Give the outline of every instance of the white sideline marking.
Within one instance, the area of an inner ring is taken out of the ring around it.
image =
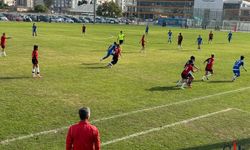
[[[236,92],[243,91],[249,89],[250,89],[250,87],[243,87],[245,88],[241,88],[234,90],[232,90],[224,92],[214,94],[201,97],[199,97],[187,100],[176,102],[168,104],[151,107],[137,110],[125,113],[123,113],[115,115],[108,117],[102,118],[95,120],[91,121],[91,123],[93,123],[108,120],[117,118],[127,116],[132,114],[136,114],[136,113],[148,111],[157,109],[171,106],[176,105],[182,104],[186,103],[200,100],[213,97],[227,94]],[[46,131],[44,131],[27,135],[21,136],[14,138],[4,140],[0,142],[0,144],[7,144],[14,141],[27,139],[36,136],[44,135],[52,133],[56,133],[60,131],[64,130],[68,128],[68,126],[66,126],[64,127],[58,128]]]
[[[135,133],[127,136],[121,137],[123,138],[118,138],[113,140],[102,143],[102,147],[103,146],[115,143],[126,140],[142,135],[148,134],[149,133],[158,131],[168,128],[179,125],[184,124],[186,124],[190,122],[204,118],[205,118],[221,113],[227,112],[233,110],[232,108],[227,108],[229,109],[226,109],[219,111],[211,113],[210,113],[196,117],[185,120],[184,120],[170,124],[165,125],[161,127],[154,128],[140,132]]]
[[[247,113],[249,114],[250,112],[248,111],[243,110],[238,108],[234,108],[232,109],[236,110],[240,112]]]

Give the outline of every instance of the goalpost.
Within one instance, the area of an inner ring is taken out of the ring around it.
[[[222,30],[230,30],[235,32],[238,31],[250,31],[250,21],[234,21],[224,20],[222,26]]]
[[[224,19],[222,26],[222,30],[235,31],[233,32],[237,31],[237,26],[239,21],[225,20]]]

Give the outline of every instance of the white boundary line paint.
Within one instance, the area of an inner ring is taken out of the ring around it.
[[[173,127],[179,125],[186,124],[190,122],[191,122],[205,118],[215,115],[220,114],[218,113],[223,113],[233,110],[232,108],[227,108],[229,109],[225,109],[220,111],[210,113],[196,117],[184,120],[177,122],[173,122],[175,123],[165,125],[161,127],[154,128],[140,132],[135,133],[130,135],[119,138],[109,141],[102,143],[102,147],[103,146],[115,143],[126,140],[139,136],[144,135],[149,133],[158,131],[168,128]]]
[[[241,88],[234,90],[227,91],[210,95],[205,96],[201,97],[199,97],[187,100],[176,102],[168,104],[151,107],[128,112],[127,113],[123,113],[115,115],[108,117],[102,118],[95,120],[91,121],[91,123],[93,123],[108,120],[113,119],[130,115],[142,112],[149,111],[157,109],[171,106],[176,105],[182,104],[190,102],[196,101],[213,97],[228,94],[243,91],[249,89],[250,89],[250,87],[243,87],[245,88]],[[37,136],[49,134],[54,133],[58,133],[56,132],[62,131],[68,128],[68,126],[63,127],[50,130],[34,133],[27,135],[20,136],[15,138],[8,139],[1,141],[0,140],[0,144],[8,144],[8,143],[20,140],[22,140],[30,138]]]
[[[235,110],[240,112],[247,113],[249,114],[250,112],[248,111],[243,110],[238,108],[232,108]]]

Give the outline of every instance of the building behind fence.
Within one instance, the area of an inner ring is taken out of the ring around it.
[[[193,27],[212,28],[228,30],[250,31],[250,0],[133,0],[133,3],[127,6],[127,10],[126,15],[129,17],[137,17],[143,20],[158,20],[159,25],[165,25],[180,26],[187,25]]]

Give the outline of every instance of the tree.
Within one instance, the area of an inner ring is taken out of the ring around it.
[[[8,5],[3,3],[4,2],[0,1],[0,9],[3,9],[8,8]]]
[[[47,8],[50,8],[52,6],[53,2],[53,0],[44,0],[44,3]]]
[[[48,10],[48,8],[46,6],[42,5],[37,5],[34,7],[34,11],[37,12],[47,12]]]
[[[121,16],[121,12],[122,12],[120,8],[117,4],[112,1],[110,2],[106,2],[101,5],[98,6],[97,11],[97,15],[107,17],[119,17]]]

